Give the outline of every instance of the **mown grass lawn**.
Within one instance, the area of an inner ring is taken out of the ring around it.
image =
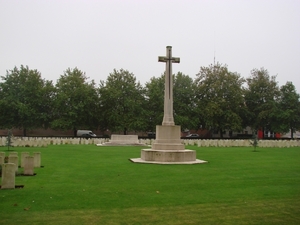
[[[159,165],[131,163],[128,159],[140,157],[140,147],[99,147],[91,145],[61,145],[42,148],[12,148],[13,151],[41,152],[43,168],[35,169],[36,177],[16,176],[16,185],[25,185],[23,189],[7,190],[0,190],[0,224],[140,224],[281,224],[300,224],[300,148],[258,148],[258,152],[253,152],[251,148],[216,148],[212,147],[200,148],[193,146],[186,147],[197,151],[197,158],[209,161],[209,164],[183,165]],[[4,147],[0,147],[0,151],[8,153]]]

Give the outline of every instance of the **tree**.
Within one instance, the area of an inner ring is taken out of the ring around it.
[[[13,70],[7,71],[7,75],[1,77],[3,81],[0,85],[0,118],[3,122],[1,127],[6,128],[23,128],[23,135],[26,136],[26,130],[29,129],[44,127],[48,122],[49,124],[50,117],[48,109],[51,107],[51,94],[52,83],[41,78],[41,74],[36,70],[30,70],[28,66],[21,65],[19,70],[16,66]]]
[[[68,68],[60,77],[56,85],[56,93],[55,97],[54,118],[53,122],[51,123],[51,127],[55,129],[61,129],[65,130],[69,129],[73,129],[74,133],[75,137],[77,128],[83,128],[94,129],[98,127],[98,123],[97,119],[99,110],[98,103],[99,100],[97,92],[94,81],[89,82],[84,72],[83,72],[77,68],[72,69]]]
[[[182,130],[183,129],[197,129],[198,127],[198,121],[195,102],[195,89],[193,81],[193,79],[188,76],[178,71],[177,75],[173,75],[174,77],[174,82],[173,89],[174,97],[173,95],[174,104],[173,109],[174,107],[174,116],[175,124],[181,125]]]
[[[50,127],[51,123],[53,120],[53,116],[54,102],[54,98],[56,93],[55,90],[56,90],[52,82],[47,80],[44,82],[44,86],[41,92],[40,96],[43,100],[39,106],[41,124],[44,125],[41,127],[45,128],[45,129]]]
[[[11,107],[9,101],[7,98],[6,94],[3,92],[2,88],[3,84],[1,82],[0,85],[0,128],[11,128],[13,125],[13,121],[11,117],[11,112],[10,108],[12,108],[13,103],[11,103]]]
[[[240,75],[229,71],[226,65],[224,66],[218,62],[217,64],[206,67],[201,67],[199,72],[195,80],[198,114],[201,125],[206,128],[220,131],[221,137],[223,137],[223,131],[227,130],[234,131],[238,131],[242,129],[242,120],[241,115],[244,109],[243,90],[242,86],[244,82]]]
[[[267,70],[263,68],[259,69],[252,69],[251,74],[247,79],[247,87],[245,91],[245,103],[249,112],[249,116],[247,118],[247,124],[255,130],[262,129],[267,129],[272,130],[272,123],[274,126],[274,119],[275,121],[274,112],[276,109],[276,100],[279,95],[279,89],[276,80],[276,76],[270,76]]]
[[[276,122],[274,125],[274,129],[278,132],[286,133],[290,130],[291,134],[291,138],[293,138],[293,134],[295,131],[300,129],[300,104],[299,100],[300,96],[296,92],[295,86],[294,86],[292,82],[287,82],[285,85],[281,86],[279,96],[277,103],[277,109],[274,114],[275,118],[276,118]]]
[[[100,81],[99,93],[100,97],[100,107],[103,118],[100,123],[101,129],[108,129],[112,131],[118,131],[123,130],[124,135],[131,131],[143,130],[145,128],[144,111],[144,106],[143,108],[145,102],[144,91],[142,87],[133,74],[126,70],[120,69],[119,71],[115,69],[108,77],[106,81]]]
[[[175,124],[181,125],[182,130],[183,129],[187,128],[191,129],[197,127],[197,121],[194,100],[194,91],[193,80],[189,76],[179,72],[175,76],[173,73],[173,100],[174,116]],[[163,73],[159,78],[152,77],[149,83],[148,81],[145,86],[146,93],[147,109],[148,130],[151,131],[155,130],[155,126],[161,124],[163,119],[164,111],[164,100],[165,76]]]
[[[146,111],[147,115],[145,119],[147,121],[147,125],[146,129],[151,132],[156,130],[155,129],[156,125],[162,124],[163,117],[164,113],[164,74],[157,78],[153,77],[150,80],[150,81],[145,84],[146,106]]]

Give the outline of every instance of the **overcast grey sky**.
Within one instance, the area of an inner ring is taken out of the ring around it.
[[[0,0],[0,28],[1,32],[0,41],[0,75],[5,75],[7,71],[25,64],[31,69],[38,69],[44,78],[55,82],[66,69],[77,67],[97,83],[101,80],[105,80],[114,68],[118,70],[122,68],[133,73],[142,84],[150,80],[153,76],[158,77],[165,71],[165,65],[158,62],[158,56],[165,55],[167,45],[171,45],[173,49],[173,56],[180,57],[181,63],[173,65],[173,73],[181,72],[194,78],[201,66],[208,66],[215,60],[223,64],[227,64],[230,71],[238,73],[245,78],[249,76],[252,69],[263,67],[269,71],[270,75],[277,75],[277,80],[280,86],[291,80],[300,93],[300,0],[164,0]]]

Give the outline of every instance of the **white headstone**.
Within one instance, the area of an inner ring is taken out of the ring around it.
[[[21,168],[24,168],[25,159],[28,155],[29,157],[29,152],[21,152]]]
[[[0,156],[2,159],[2,161],[0,161],[1,166],[4,162],[5,158],[5,152],[0,152]],[[2,163],[1,164],[1,162],[2,162]]]
[[[34,175],[34,157],[32,156],[26,156],[24,162],[24,175]]]
[[[18,156],[18,152],[11,152],[10,151],[9,156]]]
[[[4,163],[2,166],[2,180],[1,189],[14,189],[15,187],[15,164],[13,163]]]
[[[34,161],[34,167],[41,167],[41,153],[39,152],[35,152],[33,153]]]
[[[9,155],[8,158],[8,163],[11,163],[15,165],[15,166],[14,169],[15,167],[15,172],[19,171],[18,170],[19,163],[19,159],[18,156],[14,155]]]

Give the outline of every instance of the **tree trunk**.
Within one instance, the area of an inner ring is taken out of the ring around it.
[[[223,131],[224,130],[220,129],[220,138],[223,139]]]
[[[291,130],[291,139],[294,139],[293,134],[293,128],[289,129]]]
[[[125,126],[124,131],[124,135],[127,135],[127,128]]]
[[[23,128],[23,136],[27,137],[25,136],[27,136],[27,132],[26,128]]]

